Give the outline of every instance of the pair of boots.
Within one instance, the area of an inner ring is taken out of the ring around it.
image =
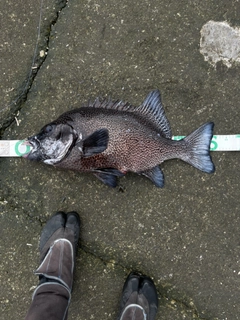
[[[49,219],[42,232],[40,240],[40,265],[35,272],[39,277],[40,282],[33,295],[33,299],[25,320],[38,320],[42,319],[55,320],[66,320],[70,301],[73,282],[73,277],[80,226],[80,220],[77,212],[70,212],[66,214],[62,212],[58,212]],[[126,280],[123,288],[120,309],[119,320],[153,320],[156,314],[158,305],[158,299],[156,289],[152,280],[148,277],[135,273],[131,273]]]

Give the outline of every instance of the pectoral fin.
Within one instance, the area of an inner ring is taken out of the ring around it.
[[[151,180],[157,187],[162,188],[164,185],[164,176],[162,171],[159,166],[157,166],[155,167],[150,169],[139,173],[145,176]]]
[[[107,149],[109,138],[109,134],[107,129],[103,128],[96,131],[83,140],[82,143],[81,150],[82,148],[82,156],[84,157],[88,157],[101,153]]]

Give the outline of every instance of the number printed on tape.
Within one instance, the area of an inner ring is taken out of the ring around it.
[[[0,156],[3,156],[10,155],[10,141],[0,141]]]

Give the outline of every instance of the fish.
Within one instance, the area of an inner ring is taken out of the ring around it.
[[[123,176],[128,172],[134,172],[150,179],[156,187],[162,188],[164,184],[164,175],[159,165],[167,160],[177,158],[206,173],[213,173],[215,168],[210,155],[210,145],[213,134],[214,122],[207,122],[184,138],[178,141],[172,139],[171,128],[162,104],[160,91],[157,89],[150,92],[141,105],[135,107],[129,103],[121,100],[113,100],[105,98],[98,98],[91,102],[86,103],[82,107],[65,112],[55,120],[45,125],[38,134],[28,137],[25,143],[31,146],[31,151],[24,156],[30,160],[43,162],[60,168],[92,173],[107,186],[116,187],[118,183],[118,178]]]

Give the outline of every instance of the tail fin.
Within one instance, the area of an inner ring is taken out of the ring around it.
[[[210,146],[213,133],[214,122],[210,122],[204,124],[182,140],[186,141],[185,142],[188,149],[185,155],[182,159],[198,169],[204,172],[208,173],[212,173],[215,171],[215,167],[212,161],[210,154]]]

